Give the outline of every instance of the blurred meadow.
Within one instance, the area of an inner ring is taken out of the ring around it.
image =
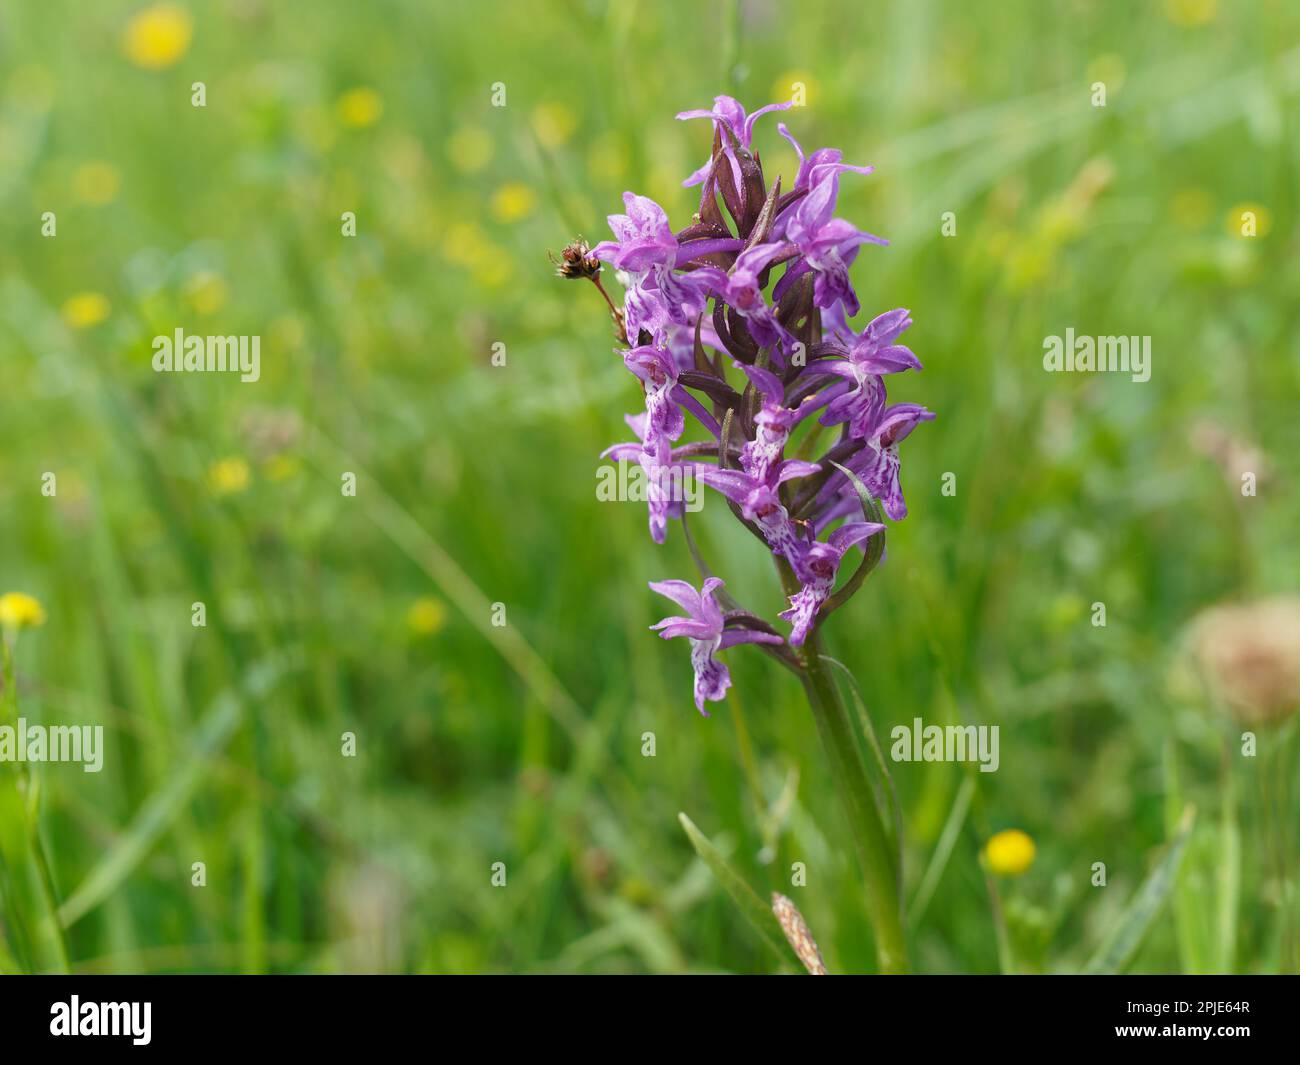
[[[653,545],[642,505],[596,503],[596,466],[641,402],[594,291],[557,279],[545,255],[578,234],[600,241],[625,188],[657,198],[681,228],[699,201],[679,183],[707,157],[708,128],[672,118],[728,92],[752,109],[806,90],[806,106],[782,115],[806,149],[832,144],[877,172],[843,179],[839,213],[892,242],[863,252],[852,271],[866,316],[906,306],[924,373],[899,381],[896,396],[937,411],[902,451],[910,517],[890,530],[888,561],[826,629],[829,651],[856,673],[879,735],[914,719],[1000,725],[999,771],[941,762],[891,765],[904,818],[912,966],[921,972],[1075,972],[1097,963],[1131,899],[1165,857],[1187,806],[1196,808],[1175,884],[1125,966],[1143,972],[1295,972],[1300,964],[1295,722],[1288,709],[1230,706],[1208,679],[1190,625],[1206,608],[1300,591],[1300,298],[1300,5],[1226,0],[574,2],[0,0],[0,591],[34,595],[46,617],[14,640],[17,703],[29,721],[104,725],[104,768],[0,765],[0,970],[98,972],[775,972],[794,968],[768,951],[692,849],[676,818],[684,810],[759,893],[794,897],[833,972],[873,971],[859,872],[798,682],[750,647],[729,651],[733,695],[706,720],[693,709],[687,649],[647,631],[665,613],[646,581],[695,576],[679,524]],[[766,554],[711,495],[691,528],[727,586],[770,617],[786,604]],[[261,336],[261,379],[151,371],[152,337],[186,332]],[[1043,337],[1075,332],[1152,337],[1152,378],[1043,372]],[[1036,852],[1022,876],[996,875],[980,854],[1002,829],[1027,832]],[[768,172],[793,177],[797,160],[768,115],[755,135]],[[1250,643],[1226,667],[1263,670]]]

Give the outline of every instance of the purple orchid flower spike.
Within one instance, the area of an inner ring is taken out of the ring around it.
[[[745,519],[755,523],[772,552],[787,558],[794,565],[804,541],[804,536],[781,502],[778,489],[786,481],[812,475],[820,471],[819,464],[790,459],[781,462],[768,480],[761,480],[741,470],[731,470],[702,466],[696,472],[697,477],[738,504]]]
[[[830,402],[820,420],[825,426],[848,422],[850,435],[861,440],[870,437],[883,413],[886,395],[883,375],[922,368],[920,361],[908,347],[893,343],[912,323],[909,312],[900,308],[883,314],[872,320],[860,334],[849,333],[847,360],[826,362],[825,369],[853,383],[850,389]]]
[[[715,131],[724,126],[741,148],[749,150],[752,144],[753,130],[756,119],[765,113],[789,109],[793,102],[774,103],[761,108],[751,114],[747,114],[743,106],[731,96],[720,95],[714,98],[714,107],[710,110],[697,109],[680,112],[675,117],[680,121],[702,118],[713,120]],[[707,179],[712,163],[711,159],[691,175],[683,183],[683,187],[690,187],[701,184]],[[740,171],[729,140],[723,136],[724,151],[730,160],[737,185],[740,185]]]
[[[694,690],[695,703],[700,713],[708,717],[705,701],[721,701],[731,684],[729,669],[715,658],[716,652],[741,643],[757,643],[776,644],[783,642],[779,635],[746,628],[726,628],[724,616],[714,597],[714,592],[725,584],[720,578],[708,577],[699,591],[685,581],[677,580],[649,583],[650,589],[676,603],[686,612],[686,616],[670,616],[650,627],[665,639],[684,636],[690,640],[692,665],[695,673]]]
[[[902,882],[888,824],[869,795],[875,787],[848,723],[850,713],[829,673],[819,627],[829,613],[858,593],[869,570],[883,558],[882,522],[907,515],[899,481],[899,443],[933,413],[913,403],[888,404],[887,380],[922,363],[899,340],[912,323],[907,309],[888,310],[859,330],[848,323],[861,309],[849,273],[864,245],[888,243],[835,216],[841,174],[873,172],[845,162],[838,148],[805,152],[782,122],[778,129],[800,160],[793,188],[767,176],[752,143],[757,117],[793,105],[776,103],[749,114],[730,96],[717,96],[711,109],[682,112],[678,119],[709,119],[713,134],[709,160],[683,183],[702,186],[698,211],[684,228],[673,229],[660,205],[645,197],[625,193],[625,212],[608,218],[614,238],[590,250],[580,239],[565,250],[560,276],[593,281],[615,323],[626,364],[644,386],[645,412],[627,418],[640,442],[617,444],[604,453],[620,460],[618,491],[597,498],[623,498],[623,472],[643,474],[652,538],[663,543],[669,520],[701,502],[692,490],[699,480],[726,496],[730,511],[774,555],[787,600],[780,617],[792,623],[788,639],[725,593],[689,533],[685,538],[704,581],[700,587],[676,579],[649,585],[683,609],[652,627],[663,637],[689,639],[697,709],[724,697],[733,680],[717,654],[734,643],[752,643],[800,678],[811,708],[822,722],[845,721],[845,728],[820,728],[858,845],[881,972],[906,971],[907,945],[898,890]],[[607,265],[616,268],[625,291],[620,311],[598,276]],[[835,590],[846,556],[864,550],[864,558]],[[832,442],[806,421],[816,414],[822,425],[844,425]],[[704,427],[704,435],[683,439],[688,415]],[[785,458],[788,451],[811,457],[824,448],[816,462]]]
[[[804,549],[798,569],[803,586],[795,595],[789,597],[790,607],[777,616],[792,622],[792,632],[788,642],[793,646],[802,646],[818,612],[833,590],[839,567],[846,552],[854,545],[884,530],[885,526],[870,522],[853,522],[845,524],[831,534],[826,542],[813,542]]]

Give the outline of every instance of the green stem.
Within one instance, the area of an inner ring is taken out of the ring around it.
[[[47,918],[54,931],[54,940],[57,951],[61,972],[66,973],[70,972],[70,952],[65,929],[59,915],[59,904],[48,857],[33,813],[29,829],[34,860],[36,864],[43,897],[47,912]]]
[[[985,880],[995,931],[999,964],[999,970],[1002,975],[1014,975],[1016,968],[1000,894],[996,881],[992,874],[985,872]]]
[[[15,770],[15,784],[25,819],[26,839],[36,870],[47,919],[53,930],[53,939],[60,971],[67,974],[70,966],[70,955],[65,930],[58,914],[59,908],[49,861],[39,829],[39,813],[32,799],[32,790],[35,786],[29,765],[21,764]],[[4,635],[0,633],[0,654],[4,688],[3,705],[6,722],[10,719],[17,726],[19,712],[15,673],[11,649]]]
[[[901,973],[907,971],[907,954],[894,853],[879,812],[850,717],[823,657],[819,632],[812,630],[802,650],[805,691],[849,821],[866,887],[868,913],[874,929],[879,967],[882,973]]]

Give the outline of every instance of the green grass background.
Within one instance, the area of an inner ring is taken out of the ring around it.
[[[784,116],[806,148],[833,144],[877,173],[843,179],[840,213],[893,243],[864,251],[853,272],[867,315],[905,305],[924,370],[891,391],[938,411],[902,448],[910,517],[890,532],[888,561],[828,628],[829,649],[857,673],[879,731],[915,718],[1001,725],[1001,770],[981,775],[912,939],[913,966],[938,973],[1082,969],[1155,862],[1186,802],[1199,813],[1178,889],[1131,964],[1136,971],[1295,971],[1296,861],[1286,733],[1262,733],[1260,758],[1238,757],[1238,733],[1198,691],[1169,682],[1186,622],[1209,603],[1300,587],[1297,550],[1300,8],[1279,2],[601,3],[193,0],[194,41],[174,67],[144,71],[125,58],[120,39],[139,2],[0,2],[0,589],[37,595],[49,619],[17,642],[20,705],[30,719],[106,726],[105,771],[38,766],[40,827],[75,971],[771,972],[778,966],[693,852],[675,817],[685,810],[757,889],[793,895],[834,971],[870,971],[875,962],[859,879],[813,724],[795,680],[749,648],[729,652],[735,696],[706,721],[693,710],[686,648],[646,631],[665,611],[645,582],[694,574],[678,525],[655,547],[641,506],[596,504],[596,459],[640,402],[593,291],[556,280],[544,254],[578,233],[600,240],[625,188],[657,197],[680,227],[696,205],[678,182],[704,159],[708,128],[672,117],[730,91],[752,109],[806,83],[809,105]],[[894,766],[907,826],[906,897],[913,898],[966,778],[962,765]],[[262,381],[151,373],[150,339],[174,330],[262,336]],[[712,496],[693,527],[714,567],[746,602],[771,617],[785,604],[765,555]],[[1072,326],[1078,333],[1152,335],[1153,379],[1043,373],[1042,338]],[[59,968],[26,868],[11,849],[3,878],[5,968]],[[1262,449],[1272,473],[1247,500],[1189,437],[1207,417]],[[996,886],[1008,938],[1002,950],[978,851],[992,831],[1027,830],[1039,849],[1029,874]],[[756,135],[768,172],[794,176],[794,156],[766,117]],[[362,128],[341,120],[340,97],[372,88],[383,114]],[[110,302],[104,322],[73,329],[64,304],[85,291]],[[214,494],[208,470],[232,457],[249,465],[243,490]],[[433,597],[446,613],[431,633],[407,624],[413,601]],[[275,458],[257,429],[271,419],[291,426]],[[1241,209],[1265,219],[1259,237],[1240,236]],[[41,212],[57,212],[58,237],[41,237]],[[190,106],[192,82],[206,82],[207,108]],[[806,863],[807,886],[790,888],[791,863]],[[355,499],[340,494],[343,471],[359,475]],[[193,602],[207,603],[208,627],[190,625]]]

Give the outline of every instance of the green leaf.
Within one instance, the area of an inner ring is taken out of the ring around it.
[[[1236,777],[1232,759],[1228,759],[1225,764],[1222,805],[1217,848],[1220,858],[1217,870],[1217,898],[1214,972],[1232,973],[1236,962],[1237,944],[1237,921],[1240,893],[1241,838],[1237,814]]]
[[[1107,975],[1120,973],[1130,963],[1173,889],[1195,818],[1195,808],[1190,805],[1184,810],[1178,830],[1164,857],[1146,879],[1084,971],[1087,975]]]
[[[943,875],[968,814],[976,788],[976,780],[973,773],[968,773],[963,779],[937,842],[926,870],[908,913],[908,920],[911,927],[918,926]]]
[[[852,696],[861,731],[872,757],[877,776],[872,779],[872,789],[880,816],[898,853],[897,864],[901,877],[902,863],[902,839],[903,819],[895,785],[859,685],[851,670],[842,662],[827,655],[822,655],[822,660],[834,666],[843,674]]]
[[[748,921],[764,941],[785,964],[792,955],[775,915],[707,837],[706,837],[683,811],[677,816],[697,854],[709,868]]]

